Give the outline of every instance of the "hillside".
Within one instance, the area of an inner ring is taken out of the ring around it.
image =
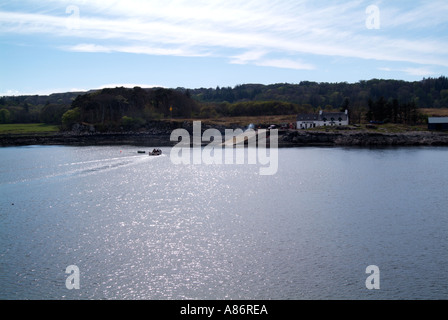
[[[350,84],[345,82],[333,83],[303,81],[298,84],[281,83],[268,85],[254,84],[248,84],[238,85],[233,88],[228,87],[190,89],[191,96],[202,102],[225,102],[232,103],[242,101],[267,101],[271,100],[288,102],[300,105],[309,105],[314,108],[324,108],[328,106],[338,108],[343,104],[345,99],[349,99],[351,106],[357,108],[366,106],[368,98],[375,99],[382,97],[396,99],[402,102],[406,102],[415,100],[420,108],[437,108],[448,107],[448,78],[442,76],[438,78],[428,78],[420,81],[410,82],[399,80],[387,80],[377,79],[365,80]]]
[[[260,117],[286,115],[292,118],[298,113],[315,112],[321,109],[328,110],[348,109],[352,120],[357,123],[372,120],[411,124],[421,123],[426,118],[420,114],[428,110],[448,108],[448,78],[442,76],[413,82],[374,79],[352,83],[321,83],[305,81],[295,84],[284,83],[267,85],[257,84],[242,84],[234,87],[200,88],[195,89],[183,88],[170,89],[164,88],[143,89],[139,87],[131,88],[112,88],[82,92],[57,93],[45,96],[9,96],[0,98],[0,123],[43,123],[57,125],[68,131],[74,123],[86,123],[94,126],[98,131],[126,131],[146,128],[151,121],[166,119],[213,119],[239,117]]]

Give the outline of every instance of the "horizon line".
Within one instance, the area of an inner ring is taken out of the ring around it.
[[[260,83],[248,83],[236,84],[233,86],[223,86],[217,85],[215,88],[211,87],[197,87],[193,88],[177,86],[179,87],[168,87],[161,85],[135,84],[109,84],[100,86],[96,88],[86,89],[76,88],[64,90],[62,89],[58,89],[51,91],[42,91],[34,93],[21,93],[16,91],[10,90],[4,93],[0,93],[0,97],[10,97],[33,96],[49,96],[54,94],[77,93],[87,93],[91,91],[96,91],[106,89],[122,88],[131,89],[138,87],[145,89],[149,89],[160,88],[176,90],[177,89],[186,89],[190,90],[205,89],[227,88],[231,88],[233,89],[239,86],[250,85],[256,85],[267,86],[281,84],[299,85],[304,82],[323,84],[356,84],[362,82],[375,81],[373,80],[384,81],[399,81],[407,83],[412,83],[419,82],[431,79],[447,78],[444,74],[437,77],[424,77],[420,80],[412,80],[414,81],[400,79],[386,78],[375,78],[353,81],[355,82],[341,81],[334,82],[324,81],[301,80],[299,83],[287,82],[279,82],[266,84]]]

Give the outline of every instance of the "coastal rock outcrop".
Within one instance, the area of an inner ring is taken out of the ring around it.
[[[279,147],[300,146],[354,146],[358,147],[405,146],[448,146],[448,133],[442,132],[418,131],[395,133],[385,133],[362,130],[313,131],[290,130],[280,133],[278,143]],[[109,132],[105,133],[93,132],[86,127],[87,131],[81,130],[81,132],[67,132],[54,134],[38,135],[28,135],[16,134],[0,135],[0,146],[41,145],[124,145],[122,144],[149,146],[155,145],[160,146],[174,146],[177,142],[170,141],[170,135],[173,129],[168,126],[166,127],[152,128],[144,132]],[[187,126],[183,126],[187,130],[192,129]]]
[[[299,146],[448,146],[448,134],[440,132],[431,132],[421,131],[397,133],[384,133],[364,131],[351,131],[337,132],[315,131],[290,131],[281,136],[281,143]]]

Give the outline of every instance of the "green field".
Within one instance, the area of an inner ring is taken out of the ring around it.
[[[0,124],[0,134],[28,134],[37,133],[41,134],[50,133],[54,133],[59,131],[59,127],[55,125],[50,125],[42,123],[32,123],[30,124]]]

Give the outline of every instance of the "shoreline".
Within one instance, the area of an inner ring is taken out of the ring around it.
[[[150,146],[171,146],[170,135],[139,133],[98,133],[88,134],[66,133],[59,133],[55,134],[48,134],[44,135],[34,134],[18,134],[0,135],[0,147],[36,145],[61,145],[84,146],[107,145],[127,145]]]
[[[371,147],[412,146],[448,146],[448,132],[415,131],[396,133],[385,133],[359,130],[335,132],[295,130],[279,133],[278,147],[337,146]],[[35,145],[66,145],[83,146],[106,145],[130,145],[152,147],[170,147],[175,145],[179,142],[174,141],[170,141],[170,134],[166,132],[156,133],[143,132],[139,133],[134,132],[120,133],[80,133],[64,132],[66,133],[44,134],[10,134],[0,135],[0,146],[5,147]],[[202,144],[207,145],[208,141]]]
[[[448,146],[448,133],[444,132],[418,131],[412,131],[396,133],[375,132],[362,130],[354,130],[352,131],[329,132],[323,131],[291,131],[283,136],[283,140],[288,142],[296,146],[306,146],[312,144],[332,146],[376,147],[423,146]]]

